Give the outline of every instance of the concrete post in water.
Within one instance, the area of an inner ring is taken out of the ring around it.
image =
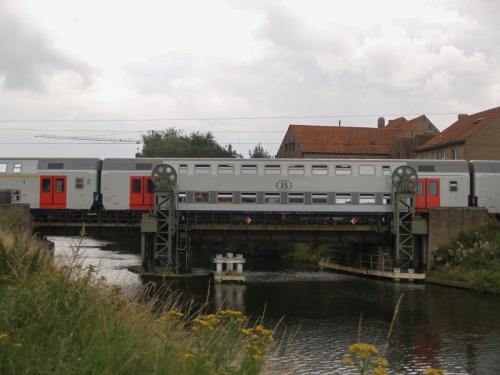
[[[217,254],[213,261],[216,266],[216,271],[213,273],[215,282],[245,282],[245,277],[243,274],[243,265],[246,261],[241,253],[235,256],[231,253],[227,253],[225,257],[221,254]],[[236,270],[234,266],[234,265],[236,265]]]

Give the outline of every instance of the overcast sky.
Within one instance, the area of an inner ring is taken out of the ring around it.
[[[44,135],[137,139],[143,130],[176,127],[187,131],[213,131],[220,143],[230,142],[244,155],[258,141],[274,154],[290,123],[319,124],[337,124],[374,127],[379,114],[388,118],[426,114],[441,130],[452,123],[458,113],[472,113],[500,105],[500,29],[498,25],[500,2],[495,0],[388,1],[240,0],[183,1],[45,0],[0,0],[0,156],[134,156],[137,145],[52,144],[70,141],[34,137]],[[228,117],[277,117],[281,116],[316,116],[302,119],[221,120]],[[137,121],[120,122],[104,121],[118,119]]]

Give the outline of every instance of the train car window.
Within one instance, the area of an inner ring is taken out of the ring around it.
[[[384,205],[388,205],[391,204],[391,194],[383,194],[382,202]]]
[[[210,170],[210,165],[200,164],[196,165],[195,166],[194,172],[197,174],[210,174],[211,168]]]
[[[194,202],[199,203],[209,203],[210,201],[210,196],[208,192],[195,192],[194,195]]]
[[[218,168],[217,173],[220,174],[234,174],[234,166],[230,165],[218,165]]]
[[[280,204],[281,202],[281,197],[280,193],[265,193],[264,198],[264,202],[267,204]]]
[[[42,192],[46,193],[51,192],[51,182],[50,178],[43,178],[42,181]]]
[[[327,204],[328,202],[328,194],[326,193],[312,193],[311,200],[312,204]]]
[[[391,175],[391,167],[389,166],[382,166],[382,175]]]
[[[328,173],[328,166],[324,165],[313,165],[312,168],[312,174],[315,175],[327,175]]]
[[[186,202],[187,200],[187,196],[185,192],[179,192],[178,195],[178,202]]]
[[[1,163],[0,166],[0,173],[6,173],[7,169],[7,164],[3,163]]]
[[[289,165],[288,168],[288,174],[291,175],[303,175],[305,170],[303,165]]]
[[[179,167],[179,173],[182,174],[187,174],[188,172],[188,168],[187,164],[181,164]]]
[[[13,173],[20,173],[22,169],[22,164],[14,164]]]
[[[418,182],[417,185],[417,196],[422,196],[423,194],[423,184],[422,182]]]
[[[218,193],[217,196],[217,203],[233,203],[233,193]]]
[[[336,194],[335,197],[335,204],[350,204],[352,203],[351,194]]]
[[[429,184],[429,194],[432,196],[437,196],[438,194],[438,183],[433,181],[432,180]]]
[[[132,182],[132,193],[141,193],[141,180],[139,179],[134,179]]]
[[[138,163],[135,165],[135,169],[138,170],[152,170],[152,168],[153,168],[151,163]]]
[[[281,174],[281,166],[279,165],[265,165],[265,166],[264,170],[265,174]]]
[[[303,204],[304,202],[304,193],[288,193],[288,203],[291,204]]]
[[[48,165],[47,169],[52,170],[60,170],[64,168],[64,163],[48,163]]]
[[[82,178],[77,177],[76,179],[75,177],[75,189],[83,189],[84,187],[84,179]]]
[[[241,193],[241,203],[256,203],[257,199],[257,194],[255,193]]]
[[[435,170],[435,166],[429,165],[419,165],[418,168],[418,172],[434,172]]]
[[[65,191],[64,183],[64,179],[56,179],[56,191],[57,193],[61,193]]]
[[[359,204],[375,204],[375,194],[360,194],[359,199]]]
[[[152,180],[148,178],[147,183],[146,189],[147,193],[154,193],[154,185]]]
[[[457,181],[450,181],[449,184],[449,188],[450,192],[457,192],[458,190],[458,185]]]
[[[242,165],[241,168],[241,174],[249,174],[254,175],[252,174],[257,174],[257,165]]]
[[[349,165],[336,165],[335,168],[335,174],[338,175],[351,175],[352,173],[351,166]]]
[[[362,165],[360,166],[359,167],[359,174],[362,175],[375,175],[375,167],[370,165]]]

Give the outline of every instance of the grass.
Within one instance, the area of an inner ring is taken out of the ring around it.
[[[266,348],[272,341],[272,332],[261,326],[248,326],[247,318],[240,312],[228,310],[210,314],[192,310],[187,306],[179,306],[174,298],[160,305],[158,301],[142,304],[124,298],[118,287],[109,286],[104,280],[96,280],[93,269],[83,269],[76,261],[63,268],[52,265],[49,247],[20,224],[24,218],[18,212],[10,211],[0,218],[0,374],[15,374],[259,374]]]
[[[440,280],[447,280],[463,282],[468,284],[476,290],[500,293],[500,226],[495,223],[478,230],[461,233],[458,238],[451,246],[438,249],[433,253],[435,264],[434,268],[428,275]]]

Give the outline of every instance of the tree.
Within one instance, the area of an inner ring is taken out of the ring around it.
[[[265,150],[260,142],[255,146],[253,151],[249,150],[249,157],[252,158],[271,158],[271,156],[269,152]]]
[[[215,139],[212,133],[208,132],[206,133],[196,132],[184,136],[180,130],[174,128],[170,128],[162,131],[153,131],[148,134],[143,136],[143,151],[135,156],[140,157],[210,157],[231,158],[242,157],[229,145],[225,147],[218,144]]]

